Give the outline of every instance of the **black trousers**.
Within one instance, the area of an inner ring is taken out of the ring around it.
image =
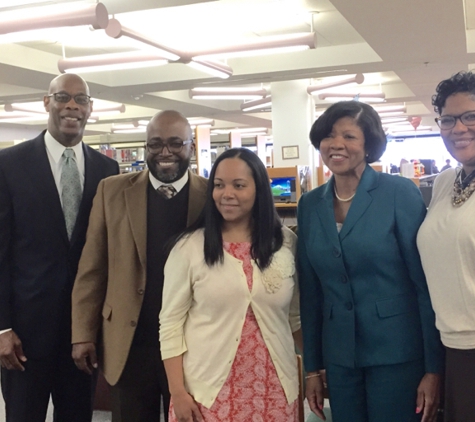
[[[50,395],[54,406],[54,422],[90,422],[92,418],[93,401],[96,376],[90,376],[77,369],[71,357],[71,345],[64,345],[63,349],[52,356],[42,359],[32,359],[27,356],[28,360],[24,363],[25,371],[9,370],[2,368],[1,373],[1,387],[5,403],[6,417],[6,422],[45,422]]]
[[[163,404],[163,412],[165,417],[165,421],[168,421],[168,413],[170,401],[170,397],[166,375],[159,351],[158,347],[138,346],[132,345],[124,370],[117,384],[113,386],[111,390],[112,398],[112,422],[160,422],[161,401]]]
[[[446,367],[445,390],[445,406],[444,413],[446,422],[471,422],[475,421],[475,349],[465,350],[446,348]]]

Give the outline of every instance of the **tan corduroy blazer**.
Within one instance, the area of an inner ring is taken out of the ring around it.
[[[93,203],[87,236],[72,294],[72,343],[89,342],[99,343],[100,363],[109,384],[115,385],[119,379],[125,365],[141,309],[146,285],[147,205],[147,188],[149,180],[148,170],[138,173],[133,173],[107,178],[100,183]],[[206,196],[207,180],[189,172],[189,188],[188,225],[194,222],[203,208]]]

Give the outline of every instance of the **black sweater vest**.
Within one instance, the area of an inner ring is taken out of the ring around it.
[[[147,194],[147,277],[144,298],[139,319],[134,338],[134,344],[142,346],[158,346],[158,320],[161,307],[164,276],[163,272],[165,263],[168,256],[170,241],[178,234],[186,228],[188,209],[189,183],[173,198],[167,199],[157,192],[149,182]]]

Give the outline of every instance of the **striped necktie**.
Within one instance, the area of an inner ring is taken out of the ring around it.
[[[62,205],[66,226],[68,237],[70,240],[75,226],[80,204],[82,197],[82,190],[80,180],[80,176],[77,164],[75,158],[74,150],[70,148],[66,148],[62,155],[63,161],[62,170],[60,180]]]
[[[172,186],[174,185],[167,184],[163,184],[157,188],[157,192],[158,192],[166,198],[169,199],[175,196],[177,193],[176,189]]]

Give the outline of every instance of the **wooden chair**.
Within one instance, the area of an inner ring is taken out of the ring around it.
[[[304,405],[304,398],[305,400],[304,391],[304,384],[303,371],[302,356],[297,354],[298,376],[299,381],[299,385],[298,406],[299,422],[305,422]]]

